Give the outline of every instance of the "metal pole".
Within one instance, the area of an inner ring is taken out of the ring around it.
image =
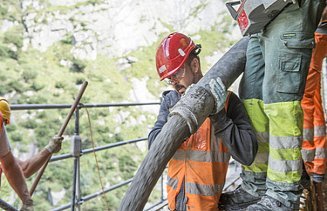
[[[0,200],[0,207],[5,210],[10,211],[16,211],[18,210],[6,202],[1,199]]]
[[[80,184],[80,157],[76,158],[78,159],[77,166],[77,180],[76,187],[77,185],[76,190],[77,206],[77,210],[79,211],[81,210],[80,203],[79,203],[81,199]]]
[[[79,203],[81,198],[80,185],[80,165],[81,147],[81,139],[79,135],[80,135],[79,130],[79,106],[76,111],[75,128],[75,134],[77,134],[79,138],[78,141],[78,157],[76,158],[77,160],[77,175],[76,188],[77,206],[77,210],[80,211],[80,203]]]
[[[80,206],[78,203],[80,199],[80,193],[79,189],[80,181],[79,175],[80,177],[79,171],[79,167],[81,151],[81,139],[79,135],[79,109],[78,106],[75,112],[75,128],[74,135],[72,138],[72,154],[74,158],[74,167],[72,191],[72,195],[71,210],[74,211],[75,209],[75,204],[77,204],[77,209],[80,210]]]

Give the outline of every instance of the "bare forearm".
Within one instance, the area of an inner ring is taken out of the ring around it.
[[[1,158],[1,162],[2,168],[4,172],[9,183],[14,190],[17,194],[23,203],[31,199],[30,196],[23,173],[18,163],[10,151],[8,154]]]
[[[28,178],[40,169],[48,159],[51,155],[51,154],[48,150],[44,149],[41,152],[24,161],[18,161],[21,168],[25,177]]]

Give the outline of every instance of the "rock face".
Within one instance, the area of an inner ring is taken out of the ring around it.
[[[217,22],[219,14],[223,11],[226,11],[225,6],[222,0],[180,0],[176,1],[168,0],[72,0],[49,1],[35,0],[22,0],[21,6],[23,16],[22,18],[25,29],[24,40],[24,49],[31,47],[44,51],[50,46],[59,41],[67,41],[74,44],[72,51],[75,57],[82,59],[95,59],[98,53],[111,56],[117,57],[143,46],[147,46],[153,44],[161,33],[167,33],[171,31],[179,31],[190,34],[203,30],[209,29]]]

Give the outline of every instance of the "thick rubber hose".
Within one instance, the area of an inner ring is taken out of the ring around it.
[[[130,186],[121,202],[119,210],[122,211],[140,211],[144,208],[149,196],[169,161],[183,141],[191,135],[190,133],[188,124],[195,124],[191,127],[198,128],[214,109],[214,99],[210,91],[209,84],[210,79],[220,77],[227,88],[230,86],[244,70],[246,58],[246,50],[249,38],[248,37],[244,37],[227,52],[190,91],[185,94],[182,98],[175,106],[179,106],[185,108],[186,112],[181,115],[176,113],[169,117],[167,122],[162,129],[156,138],[144,160],[141,164]],[[191,115],[189,118],[185,118],[184,114]],[[191,119],[192,120],[196,119],[196,121],[186,122]]]

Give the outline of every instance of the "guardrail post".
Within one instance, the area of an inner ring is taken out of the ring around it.
[[[71,209],[73,211],[75,210],[75,204],[78,211],[79,209],[80,211],[80,203],[79,203],[81,198],[80,193],[80,166],[81,146],[81,138],[79,135],[79,111],[80,107],[77,107],[75,113],[75,123],[74,134],[71,140],[72,142],[71,147],[72,145],[72,154],[74,158],[74,166],[73,183]]]

